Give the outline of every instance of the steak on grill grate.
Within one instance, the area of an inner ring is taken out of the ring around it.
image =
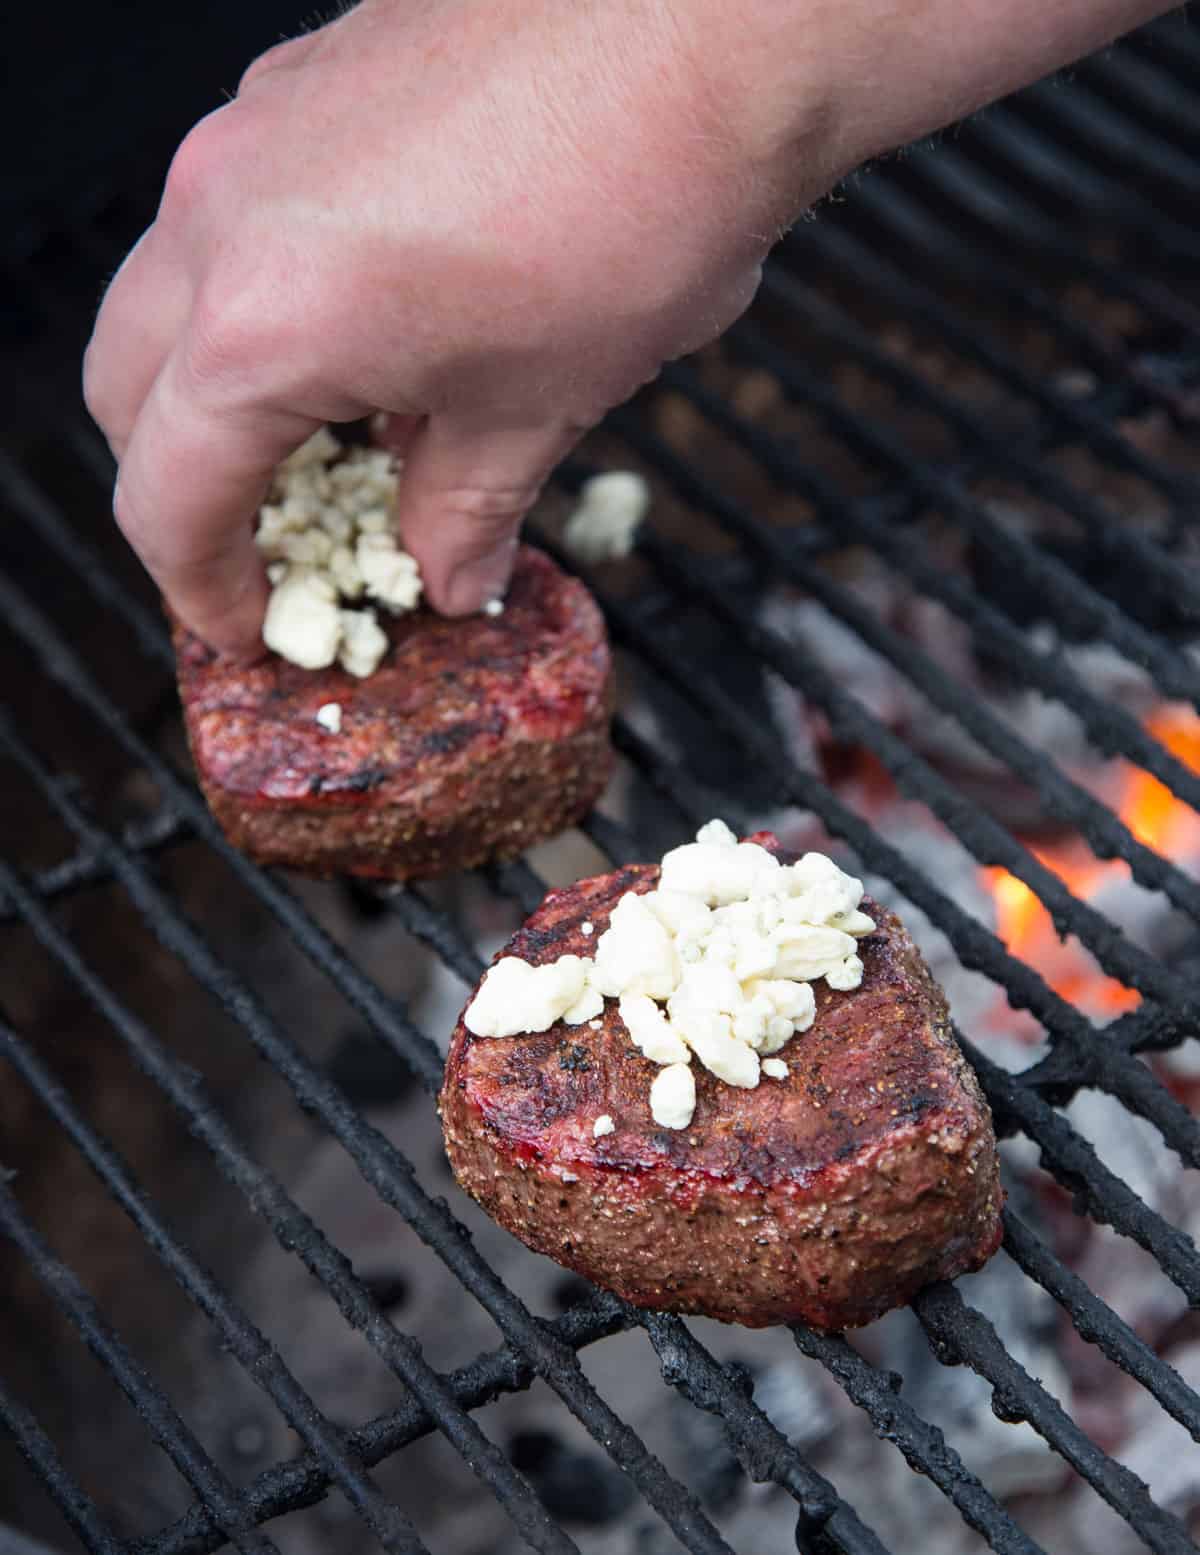
[[[337,667],[311,672],[273,656],[249,667],[222,660],[181,626],[175,632],[179,681],[192,753],[208,803],[231,839],[259,861],[326,875],[337,872],[400,879],[440,874],[513,855],[580,819],[603,789],[611,768],[608,725],[612,696],[610,656],[602,618],[583,585],[566,577],[539,551],[521,549],[503,613],[451,621],[424,611],[385,622],[391,647],[377,671],[362,680]],[[340,730],[332,733],[317,720],[317,711],[331,702],[340,708]]]
[[[611,1000],[598,1026],[557,1024],[541,1034],[495,1039],[475,1038],[460,1021],[452,1039],[441,1103],[447,1149],[458,1180],[500,1223],[531,1246],[639,1305],[702,1314],[754,1326],[801,1319],[830,1331],[860,1325],[909,1300],[924,1284],[980,1267],[999,1245],[1002,1198],[990,1112],[948,1026],[947,1004],[897,916],[864,898],[878,929],[859,943],[864,981],[851,993],[816,984],[817,1020],[783,1049],[789,1075],[748,1090],[726,1085],[696,1064],[697,1106],[688,1130],[662,1130],[649,1115],[648,1091],[657,1069],[633,1045]],[[590,955],[621,895],[654,888],[658,866],[630,866],[552,893],[501,953],[541,964],[565,954]],[[597,1140],[593,1121],[607,1112],[615,1131]],[[768,833],[751,839],[793,860]]]

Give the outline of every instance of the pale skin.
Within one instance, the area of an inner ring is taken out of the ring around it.
[[[598,419],[674,358],[715,338],[753,299],[763,258],[782,229],[858,162],[930,131],[1079,56],[1168,8],[1148,0],[366,0],[335,23],[271,51],[251,65],[234,100],[199,123],[176,153],[157,217],[108,288],[84,362],[85,398],[120,464],[114,507],[119,524],[178,616],[216,649],[245,657],[258,651],[267,585],[252,542],[253,519],[274,466],[321,424],[387,413],[386,439],[407,457],[398,518],[405,545],[420,560],[430,603],[448,615],[470,614],[504,591],[518,527],[553,467]]]

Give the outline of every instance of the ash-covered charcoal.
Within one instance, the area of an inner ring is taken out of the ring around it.
[[[1110,1372],[1109,1388],[1120,1393],[1124,1411],[1124,1426],[1115,1448],[1122,1462],[1146,1483],[1155,1504],[1172,1514],[1194,1534],[1200,1514],[1200,1453],[1188,1431],[1167,1415],[1153,1398],[1126,1378]],[[1078,1483],[1052,1509],[1045,1508],[1043,1539],[1054,1529],[1070,1529],[1069,1555],[1089,1555],[1100,1550],[1106,1555],[1141,1555],[1146,1547],[1136,1531]],[[1166,1357],[1188,1386],[1200,1391],[1200,1342],[1193,1341],[1169,1351]],[[1041,1530],[1035,1525],[1030,1529],[1037,1536]]]
[[[762,624],[785,641],[796,643],[885,725],[1012,827],[1036,831],[1046,824],[1045,798],[970,735],[955,715],[932,704],[896,663],[867,644],[851,627],[816,601],[785,587],[767,590],[757,610]],[[939,601],[925,595],[877,557],[854,554],[840,583],[857,603],[925,657],[958,696],[970,695],[1029,746],[1071,773],[1086,772],[1103,759],[1090,742],[1080,718],[1070,708],[1028,684],[977,643],[968,624]],[[1030,626],[1026,642],[1035,653],[1066,668],[1095,697],[1144,721],[1161,701],[1148,674],[1107,642],[1066,639],[1054,623],[1039,619]],[[767,671],[766,684],[772,722],[800,767],[823,771],[836,738],[822,709],[781,676]],[[962,564],[951,547],[945,564],[951,569]]]

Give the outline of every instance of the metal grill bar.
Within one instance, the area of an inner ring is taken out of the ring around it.
[[[1005,987],[1012,1002],[1033,1011],[1057,1032],[1084,1043],[1093,1030],[1072,1007],[1065,1004],[1028,965],[1013,958],[998,939],[929,882],[926,877],[837,799],[830,789],[809,773],[796,778],[769,736],[765,736],[754,720],[717,686],[697,687],[680,669],[668,647],[633,618],[623,602],[598,593],[615,634],[635,646],[641,657],[728,733],[778,782],[780,795],[818,815],[830,831],[849,841],[863,860],[891,880],[946,933],[963,964],[984,972]],[[1116,1079],[1154,1113],[1153,1120],[1174,1147],[1190,1152],[1189,1126],[1194,1122],[1186,1113],[1181,1123],[1170,1104],[1137,1087],[1131,1076]],[[570,559],[551,546],[560,564],[571,570]]]
[[[81,850],[58,864],[38,873],[31,882],[32,887],[44,901],[67,896],[92,886],[110,883],[111,875],[99,861]],[[171,809],[163,807],[147,817],[133,820],[122,831],[122,841],[132,852],[154,855],[191,838],[191,832]],[[16,915],[9,905],[0,900],[0,923]]]
[[[645,1328],[659,1357],[664,1378],[694,1403],[720,1417],[736,1454],[753,1478],[779,1478],[772,1470],[784,1442],[772,1425],[752,1404],[750,1414],[737,1404],[747,1396],[735,1377],[712,1360],[678,1319],[665,1314],[637,1313],[637,1321]],[[950,1449],[943,1447],[932,1460],[922,1455],[922,1449],[940,1440],[940,1433],[909,1408],[893,1400],[890,1410],[876,1409],[871,1413],[877,1427],[884,1427],[911,1460],[938,1483],[965,1518],[997,1551],[1041,1555],[1038,1545],[1031,1542]],[[797,1538],[811,1527],[835,1528],[829,1519],[828,1495],[833,1489],[817,1476],[809,1476],[818,1482],[801,1501]],[[516,875],[500,886],[536,904],[546,895],[546,884],[521,860]],[[862,1370],[893,1393],[888,1376],[860,1359]],[[903,1417],[906,1429],[902,1437],[895,1434],[895,1419]],[[465,981],[473,985],[483,968],[481,961]],[[782,1482],[793,1488],[794,1474]],[[829,1367],[838,1381],[843,1380],[835,1368]]]
[[[1104,108],[1118,107],[1135,122],[1153,125],[1159,135],[1166,134],[1185,145],[1192,144],[1195,126],[1193,98],[1155,61],[1139,57],[1128,48],[1096,56],[1078,69],[1075,80],[1101,102]]]
[[[1045,1020],[1055,1047],[1033,1071],[1011,1077],[966,1044],[1003,1130],[1019,1128],[1040,1145],[1044,1168],[1076,1193],[1079,1207],[1147,1248],[1194,1305],[1200,1305],[1200,1265],[1192,1241],[1147,1208],[1047,1103],[1096,1084],[1153,1120],[1188,1160],[1197,1160],[1198,1126],[1130,1055],[1177,1043],[1195,1024],[1196,996],[1183,978],[1118,942],[1104,919],[1065,890],[977,807],[960,804],[945,782],[778,632],[746,630],[707,571],[686,565],[652,539],[643,552],[667,586],[649,614],[606,600],[612,628],[661,679],[759,760],[785,800],[814,812],[944,928],[964,964],[984,971]],[[979,339],[851,236],[816,237],[815,251],[838,259],[911,314],[923,306],[936,334],[1043,412],[1042,425],[1015,450],[1000,446],[981,421],[882,353],[848,318],[784,275],[775,282],[775,298],[958,432],[964,453],[947,467],[922,470],[884,429],[866,423],[788,359],[772,361],[747,325],[732,340],[892,484],[886,496],[852,503],[768,436],[745,437],[726,406],[724,428],[786,486],[810,496],[829,522],[804,540],[767,530],[739,508],[684,495],[830,609],[1078,827],[1100,857],[1124,857],[1138,879],[1196,916],[1198,888],[1002,724],[938,682],[929,657],[906,645],[812,563],[818,549],[847,530],[962,617],[982,646],[1016,645],[1003,656],[1032,684],[1071,707],[1101,750],[1129,755],[1194,805],[1200,781],[1129,720],[1122,723],[1056,662],[1032,651],[1013,621],[937,574],[890,521],[936,505],[1039,595],[1072,632],[1099,634],[1150,670],[1162,690],[1200,705],[1200,680],[1166,645],[1034,544],[1010,537],[969,495],[966,484],[991,466],[1016,475],[1105,539],[1112,515],[1038,462],[1042,452],[1076,439],[1172,498],[1181,527],[1196,483],[1141,454],[1116,431],[1112,418],[1144,403],[1162,404],[1184,425],[1196,416],[1183,391],[1068,318],[990,249],[986,259],[1022,307],[1124,382],[1080,404],[1046,392],[993,338]],[[16,591],[15,629],[59,681],[158,782],[178,815],[111,838],[34,759],[35,778],[55,808],[76,813],[80,851],[31,883],[18,877],[25,911],[0,879],[0,918],[25,918],[45,900],[109,879],[127,886],[153,931],[226,1006],[295,1092],[341,1141],[377,1192],[401,1211],[498,1320],[510,1344],[438,1383],[442,1410],[465,1411],[558,1365],[561,1353],[635,1321],[648,1330],[667,1380],[699,1407],[717,1412],[745,1470],[786,1486],[799,1506],[798,1545],[880,1555],[882,1548],[749,1399],[736,1369],[719,1366],[679,1322],[603,1303],[570,1325],[539,1325],[474,1256],[455,1249],[456,1221],[422,1196],[403,1157],[388,1151],[277,1032],[249,989],[228,973],[146,869],[149,854],[191,834],[208,844],[431,1090],[441,1074],[436,1048],[318,928],[293,896],[226,846],[197,796],[130,726],[57,634]],[[795,778],[780,750],[727,695],[692,687],[649,649],[680,602],[701,605],[885,763],[984,862],[1003,862],[1051,903],[1059,927],[1078,931],[1103,964],[1156,1000],[1099,1034],[928,883],[823,784]],[[1006,109],[934,160],[918,154],[894,190],[870,197],[867,221],[898,228],[944,266],[950,253],[978,255],[977,244],[944,236],[944,197],[970,218],[966,230],[998,232],[1016,211],[1034,215],[1023,236],[1200,340],[1196,313],[1155,286],[1075,251],[1037,214],[1075,172],[1060,151],[1064,131],[1100,146],[1123,134],[1125,151],[1166,192],[1200,181],[1180,156],[1155,161],[1164,115],[1148,102],[1106,119],[1100,89],[1066,111],[1045,91]],[[1181,1523],[1151,1503],[1141,1482],[1094,1447],[1048,1394],[1008,1358],[990,1325],[954,1294],[933,1289],[917,1305],[939,1358],[965,1361],[992,1384],[1001,1412],[1027,1419],[1158,1550],[1192,1549]],[[939,1438],[850,1347],[823,1340],[825,1369],[850,1376],[870,1417],[1000,1550],[1037,1550]],[[1145,1386],[1200,1441],[1198,1396],[1009,1213],[1006,1248],[1066,1311],[1079,1332]],[[62,518],[29,482],[19,502],[34,529],[133,627],[145,652],[168,669],[173,659],[160,625],[99,566],[91,567]],[[467,982],[480,965],[462,928],[418,890],[381,893],[407,930]],[[268,1471],[240,1498],[247,1528],[323,1495],[330,1476],[311,1455]],[[614,739],[639,776],[694,824],[720,808],[634,730],[618,721]],[[346,1439],[364,1468],[444,1420],[414,1401]],[[1159,543],[1123,536],[1108,544],[1179,613],[1177,564]],[[140,1549],[213,1550],[224,1535],[200,1504]],[[488,871],[490,883],[530,911],[545,886],[521,861]],[[624,829],[596,815],[582,829],[610,859],[645,856]],[[54,1449],[0,1396],[0,1415],[51,1478]],[[1137,196],[1119,206],[1123,218],[1163,228],[1157,211]],[[1091,199],[1116,187],[1101,175],[1072,185]],[[366,1318],[343,1286],[342,1313]],[[1161,243],[1180,252],[1178,223]],[[1168,73],[1183,80],[1188,64],[1173,59]],[[986,170],[1010,169],[1011,184]]]
[[[1094,1148],[1036,1093],[989,1059],[955,1027],[955,1037],[977,1073],[996,1118],[999,1131],[1018,1129],[1039,1145],[1042,1166],[1062,1185],[1070,1189],[1092,1218],[1135,1241],[1154,1257],[1162,1271],[1187,1296],[1190,1306],[1200,1308],[1200,1256],[1192,1239],[1149,1208],[1137,1194],[1100,1161]]]
[[[87,1549],[99,1555],[125,1555],[124,1547],[108,1527],[91,1500],[63,1465],[52,1443],[30,1411],[10,1394],[0,1378],[0,1421],[15,1441],[22,1455],[41,1480],[61,1510],[65,1519]]]
[[[1051,214],[1065,201],[1069,207],[1081,203],[1117,213],[1126,224],[1136,227],[1139,237],[1150,250],[1166,258],[1194,263],[1200,252],[1198,236],[1124,184],[1109,177],[1069,149],[1068,145],[1016,120],[1012,113],[1001,110],[975,118],[965,139],[997,164],[1013,169],[1031,196]]]
[[[837,729],[877,755],[904,791],[922,799],[981,862],[1002,865],[1036,891],[1061,931],[1070,930],[1093,950],[1101,964],[1143,991],[1174,1003],[1184,1019],[1194,1019],[1194,1002],[1183,980],[1162,972],[1160,964],[1142,952],[1126,954],[1132,947],[1103,917],[1086,906],[982,811],[951,789],[928,764],[917,757],[836,683],[809,655],[759,626],[741,621],[737,610],[677,553],[650,535],[638,547],[664,573],[680,580],[682,593],[704,599],[715,614],[739,631],[750,648],[824,708]],[[1200,1124],[1140,1063],[1111,1042],[1043,982],[1030,1008],[1046,1022],[1051,1038],[1068,1042],[1092,1078],[1151,1121],[1188,1164],[1200,1164]],[[1004,951],[1008,979],[1023,963]]]
[[[899,240],[945,276],[958,279],[966,272],[991,295],[1015,305],[1106,379],[1106,397],[1130,403],[1130,408],[1146,403],[1163,408],[1177,425],[1195,425],[1195,412],[1172,386],[1147,372],[1121,343],[1102,334],[1089,323],[1069,313],[1065,302],[1031,281],[1024,270],[996,256],[994,245],[987,250],[965,236],[966,220],[952,228],[938,213],[923,206],[911,188],[901,187],[898,182],[866,179],[855,185],[853,211],[857,225],[884,236],[893,251]],[[793,238],[782,252],[800,259],[807,230],[799,240]],[[1188,315],[1195,329],[1200,329],[1200,317]],[[1187,310],[1186,302],[1175,304],[1176,312]],[[918,167],[923,171],[927,163],[919,158]],[[1129,446],[1126,439],[1119,439],[1122,449]],[[933,322],[940,323],[941,308]]]
[[[491,1314],[507,1338],[521,1346],[542,1378],[555,1390],[589,1432],[630,1476],[689,1549],[731,1555],[725,1542],[685,1488],[672,1479],[635,1433],[610,1410],[582,1373],[574,1352],[554,1340],[471,1247],[460,1225],[442,1202],[431,1200],[417,1182],[409,1162],[379,1132],[360,1118],[337,1086],[312,1065],[279,1028],[256,995],[234,972],[221,964],[181,912],[153,882],[138,859],[85,819],[74,802],[48,782],[38,785],[63,820],[84,844],[106,853],[112,869],[158,939],[224,1007],[293,1090],[303,1108],[320,1117],[355,1162],[367,1182],[422,1238]]]
[[[895,475],[925,505],[957,521],[1001,567],[1008,567],[1046,611],[1080,637],[1101,636],[1151,675],[1165,696],[1198,704],[1197,674],[1153,635],[1129,619],[1124,612],[1056,558],[1003,528],[956,480],[918,462],[894,435],[848,411],[838,398],[812,375],[797,369],[793,359],[770,344],[756,325],[744,322],[731,329],[729,339],[778,377],[789,396],[817,411],[841,439],[873,463]],[[1139,751],[1136,759],[1150,770],[1154,742],[1116,708],[1108,710],[1108,725],[1121,730],[1124,744]],[[1172,776],[1167,780],[1174,791],[1194,804],[1196,778],[1167,753],[1157,757]],[[865,531],[877,529],[876,517],[860,509],[845,512],[848,523]],[[962,600],[954,587],[947,587],[945,601]],[[989,613],[981,600],[978,613],[981,623]],[[972,611],[967,605],[964,618],[971,624]],[[947,584],[959,584],[947,574]],[[873,537],[872,548],[882,548]],[[1026,647],[1026,659],[1035,658]]]
[[[1196,1548],[1182,1523],[1154,1503],[1143,1480],[1099,1450],[1069,1417],[1058,1402],[1008,1354],[988,1319],[965,1303],[956,1289],[944,1283],[927,1287],[914,1301],[914,1308],[939,1357],[951,1364],[964,1362],[993,1386],[993,1408],[1002,1418],[1026,1421],[1088,1482],[1148,1546],[1162,1555],[1188,1555]]]
[[[296,1254],[329,1293],[348,1322],[359,1331],[495,1495],[531,1548],[569,1555],[577,1548],[548,1518],[529,1483],[460,1408],[443,1381],[424,1360],[415,1341],[397,1331],[338,1252],[272,1176],[246,1154],[196,1078],[176,1062],[85,963],[12,869],[0,860],[0,884],[31,929],[131,1049],[139,1066],[155,1081],[186,1120],[190,1131],[208,1147],[226,1179],[240,1190],[255,1213],[267,1222],[282,1250]],[[206,1312],[252,1378],[286,1410],[287,1394],[273,1388],[285,1370],[271,1347],[166,1229],[116,1153],[102,1143],[17,1035],[0,1022],[0,1047],[71,1138],[187,1294]],[[45,792],[53,792],[53,779],[0,720],[0,742]],[[321,1466],[343,1472],[336,1455]],[[306,1417],[318,1414],[308,1399]]]
[[[12,608],[7,616],[8,624],[19,632],[38,654],[50,674],[56,678],[99,719],[141,765],[147,769],[180,812],[250,886],[257,896],[271,905],[284,925],[294,932],[298,943],[356,1004],[362,997],[357,981],[362,975],[316,928],[294,899],[227,844],[196,792],[182,783],[172,770],[130,730],[125,720],[96,686],[62,638],[56,634],[25,599],[0,576],[0,599],[7,599]],[[114,608],[139,620],[145,632],[144,644],[154,657],[164,657],[171,652],[164,636],[104,570],[89,564],[87,549],[64,546],[64,555],[86,580],[101,579],[107,602]],[[400,1056],[408,1057],[408,1039],[415,1039],[415,1052],[420,1056],[433,1046],[404,1019],[392,1010],[384,1033],[390,1039],[398,1035]],[[137,868],[137,861],[123,853],[110,839],[103,849],[116,878],[125,878],[116,865],[123,861],[128,868]],[[527,899],[535,905],[542,893],[531,872],[523,874],[508,865],[522,885]],[[866,1532],[854,1535],[861,1526],[847,1508],[843,1516],[849,1542],[844,1546],[848,1555],[860,1555],[850,1536],[867,1537]],[[671,1509],[671,1495],[681,1501],[684,1514],[692,1503],[686,1493],[667,1476],[662,1496]],[[639,1471],[654,1481],[662,1469],[653,1458],[647,1470],[634,1458],[634,1468],[625,1468],[640,1486]],[[94,830],[90,834],[96,847],[102,834]],[[61,526],[63,521],[49,508],[47,513]],[[435,1248],[444,1261],[451,1262],[440,1246]],[[424,1079],[426,1061],[422,1057],[419,1072]],[[616,1458],[610,1439],[603,1443]],[[440,1073],[440,1063],[434,1050],[433,1062]],[[663,1517],[681,1532],[666,1512]],[[61,803],[63,795],[47,795]],[[546,1375],[541,1366],[535,1366],[539,1375]],[[646,1494],[654,1505],[654,1496]],[[707,1543],[695,1547],[710,1548]]]
[[[1200,1396],[1117,1315],[1094,1295],[1083,1281],[1052,1255],[1042,1240],[1008,1207],[1004,1212],[1004,1247],[1009,1256],[1064,1308],[1081,1337],[1099,1347],[1115,1364],[1143,1385],[1172,1417],[1200,1444]]]
[[[1185,155],[1161,135],[1146,131],[1120,104],[1096,102],[1085,86],[1066,93],[1056,84],[1044,83],[1034,86],[1007,105],[1007,111],[1022,121],[1053,133],[1056,142],[1089,147],[1099,154],[1104,164],[1135,175],[1139,186],[1144,180],[1185,201],[1200,191],[1200,172],[1194,159]]]
[[[1001,1555],[1029,1555],[1042,1549],[1006,1516],[997,1529],[992,1499],[944,1439],[942,1432],[922,1419],[900,1395],[901,1377],[873,1367],[839,1335],[821,1335],[803,1325],[790,1325],[794,1340],[803,1354],[821,1364],[839,1384],[849,1399],[869,1416],[876,1431],[884,1430],[915,1471],[928,1475],[957,1507],[966,1522],[984,1535]]]
[[[893,1397],[893,1381],[861,1359],[841,1341],[827,1341],[796,1324],[793,1330],[802,1349],[821,1360],[860,1406],[869,1408],[877,1427],[885,1427],[905,1455],[938,1483],[970,1523],[998,1550],[1035,1548],[941,1441],[940,1433]],[[1009,1411],[1049,1411],[1052,1419],[1047,1438],[1141,1534],[1140,1509],[1126,1511],[1120,1502],[1121,1493],[1137,1483],[1124,1467],[1096,1449],[1054,1401],[1023,1373],[1007,1376]],[[687,1332],[675,1319],[638,1315],[658,1349],[666,1380],[677,1382],[681,1372],[673,1358],[686,1353]],[[737,1384],[726,1373],[718,1385],[699,1367],[700,1376],[682,1384],[687,1396],[721,1414]],[[1092,1316],[1099,1318],[1107,1352],[1123,1363],[1132,1352],[1123,1341],[1130,1331],[1098,1300]],[[535,904],[545,895],[545,884],[522,862],[517,880],[508,882],[509,888]],[[1179,1526],[1171,1517],[1152,1530],[1151,1547],[1173,1548]],[[1170,1393],[1188,1421],[1189,1410],[1171,1384],[1171,1369],[1154,1379]],[[989,1356],[975,1352],[971,1364],[982,1373]],[[1190,1430],[1200,1431],[1200,1409],[1190,1411]],[[965,1323],[986,1322],[969,1308],[964,1308]],[[1081,1443],[1088,1449],[1083,1469],[1075,1459]],[[473,984],[483,966],[480,962],[465,979]],[[1066,1275],[1066,1270],[1042,1263],[1045,1270]],[[939,1359],[946,1359],[943,1345],[934,1348]],[[1068,1315],[1077,1322],[1077,1311],[1068,1307]],[[852,1371],[846,1355],[855,1358]]]
[[[1176,502],[1195,493],[1195,479],[1167,468],[1138,450],[1103,414],[1047,385],[983,330],[961,324],[934,292],[903,274],[845,227],[815,224],[806,241],[828,262],[846,269],[907,316],[924,320],[961,356],[984,367],[991,376],[1044,413],[1042,433],[1055,426],[1066,440],[1079,440]],[[1041,461],[1021,452],[1019,444],[994,436],[980,416],[889,353],[880,349],[838,308],[774,265],[765,275],[765,291],[840,344],[937,413],[1001,471],[1019,473],[1023,483],[1076,519],[1104,550],[1123,552],[1162,589],[1179,580],[1174,559],[1152,540],[1127,530],[1107,506],[1085,495]],[[1194,610],[1198,592],[1192,587],[1189,598]]]
[[[1200,918],[1200,884],[1136,838],[1114,812],[1061,772],[981,702],[962,694],[927,652],[891,628],[820,567],[798,553],[779,532],[712,489],[711,483],[694,476],[651,433],[629,431],[629,441],[663,470],[691,477],[689,492],[727,530],[748,543],[777,573],[815,598],[916,686],[931,703],[950,715],[968,734],[1042,795],[1049,811],[1078,829],[1098,858],[1119,858],[1129,863],[1133,877],[1149,889],[1161,890],[1182,909]],[[675,379],[701,407],[709,400],[692,375],[680,372]]]
[[[957,144],[943,143],[935,156],[914,156],[906,170],[913,189],[925,187],[936,197],[946,198],[963,219],[983,227],[984,231],[1007,247],[1019,233],[1031,250],[1059,261],[1070,274],[1092,279],[1105,290],[1129,300],[1156,321],[1193,334],[1200,328],[1200,319],[1194,307],[1159,284],[1142,279],[1135,271],[1094,258],[1082,246],[1065,241],[1056,222],[1061,210],[1053,209],[1048,220],[1045,209],[1020,196],[1013,184],[995,177],[985,165],[968,157]]]
[[[672,372],[671,376],[706,415],[754,454],[775,479],[798,490],[832,519],[838,514],[847,537],[876,551],[902,575],[965,622],[982,649],[993,654],[1031,686],[1058,701],[1078,717],[1092,743],[1106,756],[1121,756],[1146,769],[1179,797],[1196,804],[1196,777],[1122,710],[1098,699],[1058,658],[1033,651],[1022,632],[1001,612],[968,589],[960,580],[921,557],[909,540],[865,504],[840,503],[837,492],[779,442],[736,415],[689,377]],[[1180,684],[1173,670],[1170,684],[1157,683],[1164,696],[1197,703],[1195,685]],[[1125,644],[1126,657],[1154,673],[1141,655]],[[778,363],[771,351],[764,358],[774,371]],[[732,509],[725,509],[723,520],[732,523]],[[1102,627],[1096,626],[1096,636],[1106,636]],[[763,342],[755,336],[756,352]]]
[[[243,1493],[243,1501],[258,1523],[320,1502],[330,1487],[330,1477],[310,1453],[263,1470]],[[531,1365],[508,1345],[482,1354],[444,1379],[462,1409],[475,1410],[504,1395],[527,1389],[536,1377]],[[366,1467],[375,1466],[404,1447],[438,1430],[435,1420],[413,1399],[404,1406],[377,1417],[348,1435],[349,1448]],[[547,1325],[560,1340],[576,1351],[628,1328],[633,1319],[615,1298],[598,1291]],[[224,1544],[224,1537],[201,1506],[196,1505],[151,1540],[138,1542],[138,1555],[207,1555]]]
[[[150,753],[141,754],[138,750],[138,755],[141,759],[145,760]],[[58,650],[61,650],[62,646],[61,642],[56,643],[56,653],[58,653]],[[1145,1208],[1140,1206],[1142,1205],[1138,1205],[1138,1200],[1133,1200],[1133,1204],[1135,1204],[1135,1207],[1141,1208],[1142,1211]],[[112,718],[106,718],[105,722],[110,723],[110,726],[112,726]],[[1071,1134],[1069,1134],[1069,1130],[1066,1130],[1066,1138],[1071,1138]],[[79,695],[79,690],[77,686],[72,688],[76,690],[76,695]],[[130,750],[137,750],[137,745],[132,745]],[[1156,1218],[1149,1218],[1153,1220],[1151,1221],[1156,1221]],[[536,882],[534,887],[532,888],[536,890]],[[127,745],[129,745],[129,740],[126,741]],[[1149,1215],[1149,1210],[1145,1212]],[[1056,1122],[1061,1120],[1053,1120]],[[58,659],[55,660],[58,662]],[[78,666],[75,667],[78,669]],[[92,710],[95,711],[95,709]],[[1169,1228],[1166,1229],[1169,1230]]]
[[[0,1234],[19,1248],[46,1293],[70,1321],[140,1414],[153,1438],[197,1494],[209,1514],[242,1555],[278,1555],[276,1544],[249,1521],[234,1487],[215,1465],[169,1401],[103,1319],[73,1272],[52,1254],[42,1238],[27,1220],[8,1187],[0,1183]],[[377,1530],[390,1550],[420,1552],[424,1546],[409,1537],[397,1538],[385,1515],[379,1517]],[[8,1035],[5,1022],[0,1022],[0,1045]],[[378,1511],[387,1512],[380,1499]]]

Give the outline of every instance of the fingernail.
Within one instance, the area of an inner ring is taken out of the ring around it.
[[[517,542],[515,537],[484,555],[459,564],[450,574],[442,591],[441,608],[443,613],[450,615],[465,615],[479,611],[490,601],[503,597],[510,578]]]

